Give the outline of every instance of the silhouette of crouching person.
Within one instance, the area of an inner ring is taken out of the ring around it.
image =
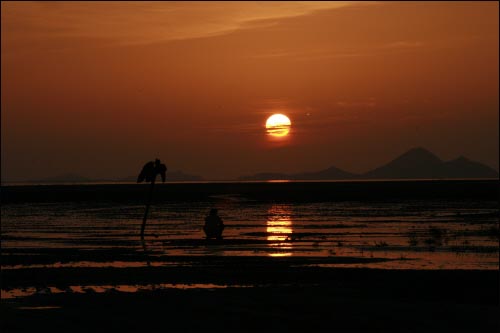
[[[203,229],[206,235],[206,239],[208,239],[215,238],[219,240],[222,239],[222,233],[224,229],[225,226],[222,220],[217,214],[218,210],[214,208],[215,209],[211,209],[210,213],[205,219],[205,224],[203,228]]]

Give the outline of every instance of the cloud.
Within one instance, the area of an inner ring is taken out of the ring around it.
[[[2,2],[2,39],[6,38],[7,42],[22,39],[29,41],[36,39],[75,38],[96,38],[113,41],[119,44],[143,44],[206,37],[229,33],[239,29],[247,29],[273,24],[272,20],[306,15],[319,10],[340,8],[356,4],[351,2],[324,2],[320,1],[284,2],[130,2],[101,1],[100,2]]]
[[[251,55],[249,57],[257,59],[288,58],[298,61],[306,61],[326,59],[345,58],[351,58],[371,56],[382,55],[399,52],[416,50],[423,47],[425,43],[418,41],[395,41],[397,42],[381,43],[367,46],[365,45],[361,45],[344,49],[313,49],[297,51],[282,49],[269,50],[269,52]]]

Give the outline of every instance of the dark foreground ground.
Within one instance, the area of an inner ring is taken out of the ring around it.
[[[113,281],[118,284],[182,283],[210,283],[228,285],[223,289],[166,289],[128,293],[115,291],[102,293],[68,293],[40,295],[14,299],[3,299],[1,303],[2,314],[1,327],[3,332],[63,331],[68,332],[110,331],[133,332],[146,331],[161,332],[285,332],[292,331],[359,332],[499,332],[499,271],[423,271],[304,267],[289,263],[277,264],[275,260],[249,261],[244,264],[218,258],[215,263],[192,267],[92,268],[49,268],[6,270],[2,272],[2,289],[18,288],[24,285],[43,284],[63,288],[67,285],[109,284]],[[58,307],[42,309],[30,309],[30,307]]]
[[[168,256],[163,267],[132,267],[130,262],[163,261],[153,253],[149,256],[133,250],[134,244],[110,242],[100,234],[96,239],[78,239],[79,249],[2,248],[1,290],[54,287],[63,290],[71,287],[171,284],[211,284],[228,286],[222,289],[160,289],[130,293],[116,291],[75,293],[71,292],[45,294],[41,292],[29,297],[1,299],[1,332],[268,332],[499,332],[499,270],[391,270],[337,267],[369,264],[378,258],[348,258],[331,256],[323,258],[289,256],[278,258],[246,256],[241,257],[219,256]],[[155,201],[164,203],[177,200],[184,202],[211,200],[235,193],[254,202],[332,202],[348,200],[381,200],[400,202],[404,200],[463,200],[465,206],[471,202],[498,200],[498,180],[490,181],[351,182],[321,183],[162,184],[155,188]],[[74,186],[36,186],[2,187],[1,197],[2,205],[19,205],[20,209],[31,203],[90,202],[102,205],[141,204],[149,187],[136,185],[80,185]],[[70,267],[50,267],[50,265],[86,261],[104,263],[112,261],[129,262],[126,268]],[[185,245],[179,240],[177,246],[204,246],[190,240]],[[88,251],[87,247],[95,248],[101,247],[113,249]],[[6,240],[15,243],[15,239],[11,236]]]

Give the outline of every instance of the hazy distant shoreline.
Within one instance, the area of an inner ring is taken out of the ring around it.
[[[166,179],[170,183],[199,182],[204,183],[254,181],[317,181],[321,182],[330,181],[366,181],[399,180],[437,180],[460,179],[499,179],[498,171],[484,164],[470,160],[462,156],[452,160],[445,161],[426,149],[420,147],[411,149],[385,164],[364,173],[355,173],[343,170],[333,166],[322,170],[311,172],[288,173],[274,172],[262,172],[235,178],[216,178],[208,179],[202,176],[185,173],[180,170],[168,171]],[[19,181],[4,180],[1,184],[73,184],[128,184],[136,182],[137,177],[132,175],[119,178],[90,178],[72,173],[68,173],[52,177]]]

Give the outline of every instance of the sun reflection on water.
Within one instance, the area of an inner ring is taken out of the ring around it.
[[[284,206],[273,205],[268,211],[267,228],[267,239],[272,250],[269,255],[273,257],[278,257],[291,256],[292,244],[290,240],[293,232],[290,207]]]

